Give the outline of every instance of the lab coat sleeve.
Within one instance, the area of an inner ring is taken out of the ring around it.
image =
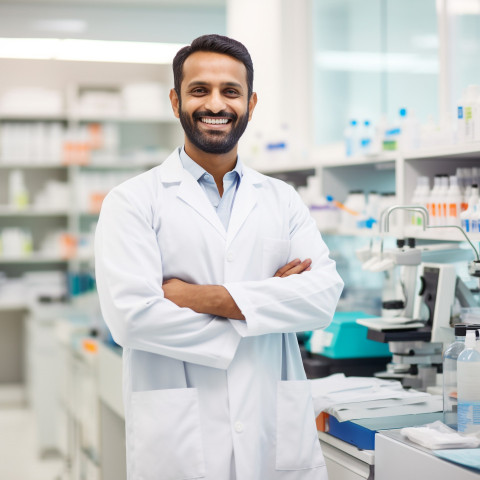
[[[150,206],[141,201],[144,192],[136,192],[133,196],[128,189],[116,188],[104,200],[96,232],[95,249],[96,278],[102,313],[115,341],[123,347],[142,350],[201,365],[223,369],[227,368],[234,356],[241,337],[226,319],[206,314],[199,314],[188,308],[181,308],[164,297],[162,286],[163,281],[161,253],[151,221]]]
[[[330,323],[343,287],[343,282],[336,270],[335,262],[329,258],[329,252],[308,209],[294,190],[290,189],[290,199],[288,208],[290,232],[290,251],[289,260],[311,258],[312,262],[311,270],[283,278],[276,277],[255,281],[233,282],[224,285],[245,317],[246,322],[231,321],[242,336],[252,336],[270,333],[309,331],[326,327]]]

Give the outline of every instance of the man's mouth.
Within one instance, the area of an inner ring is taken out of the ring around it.
[[[200,120],[203,123],[210,125],[221,125],[229,123],[232,119],[224,118],[217,118],[205,117],[201,117]]]

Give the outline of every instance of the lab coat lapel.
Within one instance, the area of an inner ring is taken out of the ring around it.
[[[161,179],[163,183],[180,183],[177,194],[177,196],[191,207],[214,227],[221,235],[225,239],[226,233],[225,229],[207,196],[199,184],[183,167],[177,149],[165,161],[162,165]]]
[[[229,246],[256,205],[258,196],[257,187],[262,183],[263,179],[261,175],[247,167],[243,167],[244,173],[239,186],[234,203],[228,229],[227,238],[227,247]]]

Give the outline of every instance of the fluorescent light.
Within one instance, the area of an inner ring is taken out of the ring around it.
[[[40,20],[34,21],[32,26],[36,30],[42,31],[57,32],[81,33],[87,30],[87,24],[84,20],[72,19],[53,19],[51,20]]]
[[[0,58],[7,58],[30,59],[49,59],[53,57],[53,53],[57,48],[59,40],[42,38],[37,39],[27,38],[0,38]]]
[[[143,42],[107,41],[97,40],[13,38],[0,38],[0,58],[39,59],[47,59],[81,61],[115,62],[128,63],[161,64],[171,64],[176,53],[184,45],[178,44]]]
[[[447,9],[448,13],[454,15],[476,15],[480,14],[480,4],[479,0],[451,0],[448,2]]]
[[[383,54],[379,52],[356,52],[334,51],[325,51],[317,54],[316,59],[316,64],[320,67],[326,70],[378,72],[382,71],[395,72],[420,73],[434,74],[439,72],[438,60],[436,56],[431,56],[401,53],[391,53]]]

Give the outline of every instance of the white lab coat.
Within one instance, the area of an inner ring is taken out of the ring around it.
[[[124,183],[112,190],[104,201],[96,235],[96,277],[103,315],[116,342],[123,347],[128,480],[183,480],[200,478],[210,480],[326,480],[327,474],[316,431],[310,385],[306,380],[295,332],[325,327],[331,320],[343,285],[315,224],[293,187],[245,167],[227,232],[202,188],[182,166],[177,149],[163,164]],[[225,285],[247,320],[229,320],[179,307],[163,297],[162,282],[170,278],[178,278],[191,283]],[[296,257],[313,259],[312,270],[285,278],[272,278],[277,269]]]

